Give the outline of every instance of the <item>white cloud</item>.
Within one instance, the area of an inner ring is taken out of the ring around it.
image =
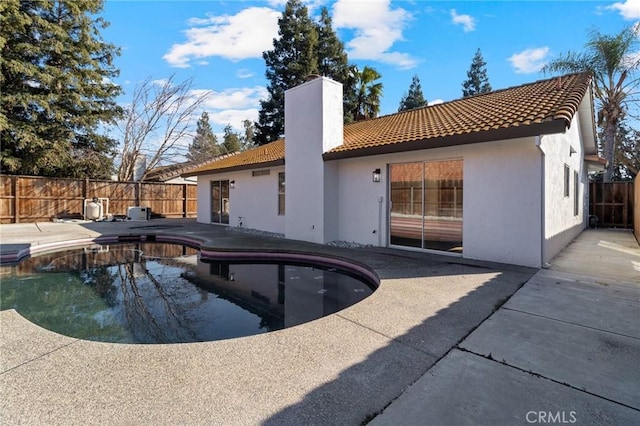
[[[618,11],[623,18],[627,20],[640,19],[640,0],[627,0],[623,2],[617,2],[605,8],[611,10]]]
[[[633,52],[624,56],[622,60],[622,65],[625,67],[629,68],[638,69],[640,66],[640,52]]]
[[[244,68],[243,68],[236,71],[236,76],[241,79],[250,78],[254,76],[254,74],[251,70]]]
[[[169,79],[165,79],[167,78],[163,79],[156,79],[151,81],[152,84],[161,87],[169,84]]]
[[[390,50],[395,42],[404,40],[402,33],[411,16],[408,12],[401,8],[391,9],[390,0],[372,0],[365,2],[354,0],[337,0],[333,7],[333,16],[332,21],[335,28],[354,29],[355,37],[346,43],[350,59],[362,59],[373,60],[397,65],[400,69],[407,69],[415,67],[417,63],[416,59],[407,53],[398,52]]]
[[[241,11],[235,15],[212,16],[205,19],[195,18],[189,20],[190,29],[185,31],[187,42],[174,44],[163,57],[170,65],[181,68],[186,68],[190,66],[190,60],[194,58],[205,58],[215,56],[220,56],[235,61],[250,58],[260,58],[263,52],[272,48],[272,39],[277,37],[278,29],[277,21],[280,16],[279,12],[273,9],[264,7],[251,7]]]
[[[235,130],[239,131],[243,129],[242,122],[247,119],[257,122],[260,103],[260,99],[266,99],[268,95],[266,88],[262,86],[254,86],[256,87],[234,88],[226,89],[220,92],[213,90],[200,89],[191,91],[189,94],[195,98],[205,97],[205,101],[202,104],[196,118],[200,117],[201,111],[207,111],[211,124],[221,130],[225,125],[230,124]]]
[[[469,15],[465,14],[458,15],[455,9],[451,9],[450,12],[453,24],[458,24],[462,25],[464,33],[465,32],[475,31],[475,18]]]
[[[243,121],[247,119],[251,121],[258,121],[259,116],[259,112],[258,108],[248,108],[250,109],[236,110],[227,110],[215,112],[209,112],[209,118],[211,122],[220,126],[223,127],[229,124],[237,131],[243,130]],[[222,141],[221,136],[218,141]]]
[[[436,105],[444,103],[444,100],[442,99],[436,99],[428,102],[428,106]]]
[[[540,71],[542,67],[546,64],[545,60],[549,52],[549,47],[544,47],[527,49],[521,52],[513,54],[513,55],[507,59],[510,61],[512,66],[518,74],[534,73]]]
[[[279,8],[285,6],[287,0],[268,0],[268,3],[271,7],[275,8]]]
[[[212,90],[194,90],[192,93],[197,96],[207,95],[205,101],[202,105],[204,109],[211,110],[240,109],[258,107],[260,99],[266,99],[268,95],[266,88],[262,86],[254,86],[256,87],[238,88],[234,88],[226,89],[220,92]]]

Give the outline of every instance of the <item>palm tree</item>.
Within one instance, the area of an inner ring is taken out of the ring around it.
[[[616,144],[616,133],[620,123],[626,113],[630,96],[634,94],[640,80],[631,77],[640,64],[640,57],[634,55],[634,48],[637,41],[637,33],[635,27],[629,27],[614,35],[604,35],[596,30],[592,31],[584,52],[579,53],[569,52],[552,61],[543,68],[544,72],[560,71],[565,72],[579,72],[588,71],[592,73],[593,78],[594,96],[599,102],[597,123],[603,129],[602,148],[602,153],[608,164],[603,177],[604,182],[611,182],[613,173]]]
[[[380,99],[382,95],[383,84],[375,81],[382,77],[373,67],[366,66],[360,71],[356,66],[352,66],[349,75],[354,99],[349,107],[352,108],[351,115],[355,121],[377,117],[380,109]]]

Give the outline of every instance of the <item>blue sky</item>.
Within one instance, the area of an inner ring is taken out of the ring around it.
[[[479,47],[487,64],[488,79],[495,90],[546,78],[539,70],[546,62],[564,52],[582,50],[590,29],[596,29],[605,34],[613,34],[640,20],[640,0],[608,1],[470,1],[304,0],[313,17],[318,17],[321,6],[327,6],[332,17],[334,28],[345,45],[351,63],[372,66],[381,74],[384,88],[381,104],[381,116],[396,112],[401,98],[408,89],[414,74],[420,78],[423,92],[428,101],[446,101],[462,97],[461,86],[476,51]],[[104,40],[122,48],[122,54],[114,62],[121,72],[116,81],[126,91],[119,101],[126,103],[137,84],[148,78],[162,80],[174,75],[177,82],[193,78],[195,90],[211,92],[205,107],[215,132],[219,134],[227,123],[240,130],[242,119],[258,120],[259,100],[266,97],[265,65],[261,53],[272,48],[272,39],[277,36],[277,22],[286,1],[154,0],[106,0],[102,15],[111,25],[101,33]]]

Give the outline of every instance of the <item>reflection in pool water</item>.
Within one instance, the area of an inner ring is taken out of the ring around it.
[[[14,267],[1,267],[0,306],[1,310],[14,308],[22,315],[38,325],[64,335],[90,340],[125,343],[174,343],[218,340],[253,335],[294,326],[331,314],[356,303],[370,295],[373,290],[370,284],[337,269],[297,264],[208,262],[199,260],[197,249],[175,244],[153,243],[132,243],[88,247],[32,257]]]

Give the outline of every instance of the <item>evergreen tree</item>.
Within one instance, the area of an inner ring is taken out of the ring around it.
[[[104,42],[98,32],[109,24],[101,18],[95,18],[103,6],[103,0],[61,0],[39,1],[2,0],[0,4],[0,60],[2,96],[0,100],[0,164],[4,173],[52,176],[105,178],[112,174],[115,141],[99,132],[102,125],[111,123],[122,113],[115,100],[122,90],[110,82],[118,73],[112,62],[119,51],[114,45]]]
[[[277,140],[284,132],[284,92],[288,89],[303,83],[309,75],[318,73],[317,46],[318,42],[317,25],[309,18],[307,7],[302,5],[301,0],[288,0],[282,16],[278,19],[279,31],[279,37],[273,40],[273,50],[264,52],[263,57],[266,64],[266,77],[269,82],[267,89],[269,94],[266,100],[261,101],[261,108],[259,112],[259,120],[256,124],[256,143],[260,145]]]
[[[427,101],[424,97],[421,87],[420,81],[418,76],[414,75],[410,86],[408,92],[404,94],[400,102],[398,110],[400,112],[422,107],[427,105]]]
[[[192,142],[189,146],[186,156],[187,160],[193,162],[201,162],[212,158],[220,154],[221,150],[218,144],[216,135],[213,132],[209,120],[208,112],[204,111],[197,123],[196,135],[194,137]]]
[[[327,8],[323,6],[319,22],[317,26],[318,40],[317,48],[318,68],[319,74],[332,79],[343,84],[347,82],[349,70],[347,55],[344,49],[344,44],[340,41],[332,27],[332,21],[329,15]]]
[[[233,131],[233,129],[229,123],[224,129],[223,144],[223,149],[225,153],[231,153],[236,152],[241,150],[242,146],[240,137],[238,133]]]
[[[483,58],[480,49],[478,48],[471,63],[469,71],[467,71],[467,79],[463,82],[462,87],[463,97],[473,96],[474,95],[489,92],[492,90],[491,86],[488,80],[486,69],[486,63]]]
[[[240,137],[241,145],[241,151],[245,151],[254,147],[255,128],[254,124],[251,120],[245,119],[243,123],[244,134]]]

